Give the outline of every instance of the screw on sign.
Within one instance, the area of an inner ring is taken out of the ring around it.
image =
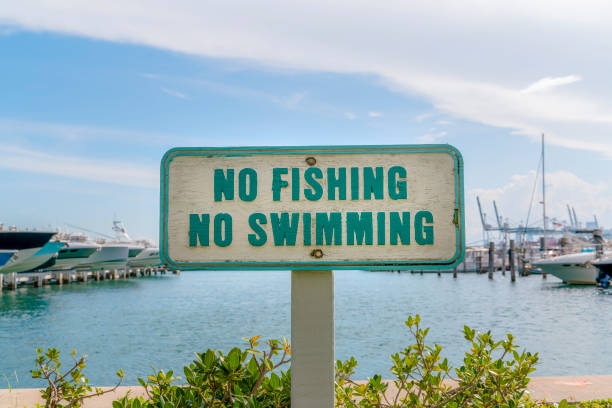
[[[463,199],[463,162],[458,150],[448,145],[397,145],[390,146],[245,147],[219,148],[174,148],[165,154],[161,162],[160,227],[161,256],[164,262],[174,268],[190,270],[275,269],[292,270],[292,407],[333,407],[333,269],[404,269],[453,268],[462,261],[465,249]]]

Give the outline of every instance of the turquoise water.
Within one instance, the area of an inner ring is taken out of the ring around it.
[[[184,272],[179,276],[168,275],[126,280],[95,282],[4,291],[0,299],[0,388],[42,386],[42,382],[30,378],[29,371],[33,366],[36,347],[56,347],[68,354],[71,349],[89,356],[85,372],[93,384],[110,385],[115,381],[114,372],[121,367],[127,374],[126,384],[136,384],[136,377],[148,374],[152,368],[181,370],[182,366],[191,361],[194,352],[209,348],[226,349],[242,343],[241,338],[258,334],[268,337],[290,337],[290,272],[237,271],[233,272]],[[539,352],[542,360],[535,375],[612,374],[612,353],[606,352],[612,338],[612,330],[607,314],[612,304],[612,296],[597,291],[594,287],[567,286],[552,276],[545,280],[538,276],[517,279],[515,284],[498,274],[491,282],[485,275],[465,274],[453,279],[451,275],[339,271],[335,273],[336,358],[356,357],[359,362],[358,379],[380,372],[388,378],[389,355],[408,344],[410,338],[403,322],[409,314],[420,313],[425,325],[431,326],[430,339],[444,346],[446,355],[454,363],[459,363],[467,347],[460,332],[464,323],[480,330],[492,329],[498,337],[510,331],[517,337],[518,344],[530,351]]]

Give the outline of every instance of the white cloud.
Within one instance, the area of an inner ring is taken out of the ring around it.
[[[367,113],[370,118],[379,118],[383,116],[383,114],[381,112],[371,111]]]
[[[560,86],[566,85],[577,82],[582,80],[581,76],[573,75],[562,77],[546,77],[539,80],[530,85],[526,88],[521,91],[523,93],[527,93],[540,92],[547,91]]]
[[[432,133],[428,133],[417,138],[418,143],[431,144],[439,141],[447,135],[447,131],[440,131],[442,132]]]
[[[612,225],[612,186],[608,183],[591,183],[568,171],[557,171],[546,174],[546,186],[547,218],[568,221],[567,210],[567,205],[575,207],[580,222],[593,221],[593,215],[597,215],[600,222],[609,229]],[[480,197],[489,224],[495,224],[495,217],[492,201],[496,201],[501,216],[510,220],[511,225],[517,226],[526,222],[536,176],[535,170],[527,173],[514,175],[501,187],[489,189],[481,188],[471,189],[466,195],[466,214],[468,229],[468,240],[475,240],[480,238],[482,229],[476,203],[476,196]],[[529,221],[529,225],[542,225],[541,184],[540,175],[538,175],[534,199]]]
[[[431,112],[428,112],[417,115],[414,119],[415,119],[415,121],[420,123],[435,116],[435,113]]]
[[[159,186],[159,177],[157,169],[134,165],[130,163],[98,160],[94,159],[57,155],[4,144],[0,144],[0,154],[2,158],[0,162],[0,168],[55,175],[58,176],[131,186],[154,188]]]
[[[125,144],[145,144],[172,145],[178,144],[189,145],[197,145],[201,142],[201,138],[180,136],[153,132],[137,131],[129,131],[118,129],[72,124],[19,120],[0,117],[0,141],[29,140],[34,140],[41,137],[47,139],[51,138],[64,141],[119,141]]]
[[[345,112],[344,114],[345,118],[350,119],[348,120],[353,120],[357,118],[357,115],[355,113],[351,112]]]
[[[84,2],[77,0],[57,0],[50,2],[24,0],[0,3],[0,21],[25,29],[57,31],[108,40],[142,44],[186,53],[250,61],[262,66],[348,73],[378,74],[391,89],[424,96],[440,111],[450,116],[511,129],[515,135],[526,135],[533,138],[545,131],[551,144],[612,154],[612,83],[608,80],[612,56],[607,50],[612,33],[612,4],[605,0],[585,0],[579,4],[570,2],[517,0],[512,2],[494,2],[483,0],[467,0],[460,3],[448,0],[438,2],[390,0],[379,2],[356,0],[350,4],[320,0],[305,2],[284,2],[272,0],[211,3],[189,0],[169,2],[162,0]],[[559,72],[575,74],[568,77],[558,77]]]
[[[281,102],[280,103],[289,109],[294,109],[298,107],[298,106],[304,99],[307,96],[307,92],[303,91],[301,92],[297,92],[293,94],[286,98],[280,98]]]
[[[184,93],[174,90],[162,87],[161,90],[163,92],[174,97],[181,99],[190,99]]]

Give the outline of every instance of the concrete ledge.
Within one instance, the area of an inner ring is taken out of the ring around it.
[[[563,399],[570,401],[584,401],[588,400],[612,398],[612,375],[587,375],[581,376],[533,377],[528,387],[529,392],[534,399],[552,402],[558,402]],[[17,388],[12,390],[0,389],[0,408],[33,408],[37,404],[43,402],[40,396],[40,389],[31,389]],[[83,408],[105,408],[110,407],[113,401],[124,396],[128,393],[132,396],[145,396],[144,388],[138,386],[124,386],[118,388],[115,392],[106,394],[100,397],[94,397],[84,401]],[[102,387],[103,391],[112,387]],[[391,388],[389,392],[394,392]]]
[[[37,403],[43,404],[43,400],[39,397],[41,389],[29,388],[16,388],[14,389],[0,389],[0,407],[5,408],[34,408]],[[143,388],[139,386],[123,386],[112,392],[98,397],[94,397],[84,400],[83,408],[107,408],[113,406],[111,402],[124,396],[129,392],[129,396],[142,396],[146,395]],[[105,391],[113,387],[100,387]]]
[[[545,377],[532,377],[531,381],[528,388],[533,398],[538,399],[545,399],[553,402],[557,402],[563,399],[570,401],[581,401],[612,398],[612,375],[587,375],[583,376],[567,376]]]

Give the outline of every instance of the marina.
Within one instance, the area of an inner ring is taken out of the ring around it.
[[[70,285],[21,286],[15,291],[5,291],[0,299],[0,349],[2,353],[0,376],[6,388],[38,387],[43,385],[30,378],[29,370],[33,368],[36,347],[55,347],[66,352],[73,349],[89,356],[86,371],[92,385],[112,385],[115,380],[114,372],[121,367],[127,374],[125,385],[137,385],[136,377],[150,374],[152,368],[177,370],[194,359],[194,353],[212,348],[226,351],[235,346],[244,346],[241,338],[260,334],[265,338],[290,337],[290,273],[283,271],[184,271],[179,275],[153,275],[134,279],[76,282]],[[609,374],[612,355],[601,351],[607,349],[612,330],[601,314],[612,305],[612,295],[607,291],[597,291],[594,286],[566,285],[555,277],[519,276],[513,284],[508,274],[495,273],[493,279],[474,273],[461,274],[454,280],[451,274],[338,271],[334,273],[336,323],[335,327],[336,359],[346,359],[353,355],[359,362],[356,378],[364,379],[378,372],[389,379],[390,355],[412,342],[404,322],[409,315],[421,314],[424,326],[431,327],[429,340],[444,347],[443,355],[454,365],[459,364],[468,348],[461,332],[464,324],[480,331],[491,330],[496,339],[512,333],[521,349],[541,353],[535,376]]]
[[[612,101],[606,38],[612,38],[612,4],[486,2],[460,5],[425,2],[287,2],[222,4],[136,1],[128,7],[116,0],[93,6],[78,1],[34,2],[34,8],[15,3],[0,9],[4,78],[0,135],[0,408],[75,406],[167,407],[388,408],[418,405],[428,408],[483,406],[496,408],[612,405],[612,327],[608,319],[612,301]],[[128,389],[136,399],[117,401]]]

